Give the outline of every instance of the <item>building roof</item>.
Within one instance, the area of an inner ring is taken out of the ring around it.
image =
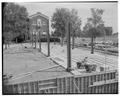
[[[49,19],[49,17],[45,15],[40,12],[37,12],[37,13],[30,16],[28,17],[31,18],[38,16],[45,17],[43,18]]]

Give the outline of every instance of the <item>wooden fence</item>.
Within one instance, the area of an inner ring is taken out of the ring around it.
[[[110,71],[108,72],[92,73],[84,75],[85,76],[77,76],[61,77],[53,79],[45,80],[30,82],[23,83],[11,85],[6,85],[4,89],[4,94],[47,94],[47,93],[51,94],[56,93],[54,94],[60,93],[58,94],[63,94],[76,93],[74,94],[81,93],[85,94],[92,93],[110,93],[114,94],[118,93],[118,76],[116,75],[117,71]]]

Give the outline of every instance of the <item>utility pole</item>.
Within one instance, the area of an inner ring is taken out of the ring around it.
[[[47,37],[48,49],[48,58],[50,55],[50,40],[49,27],[49,18],[48,21],[48,26]]]
[[[70,40],[71,42],[70,37],[71,25],[70,23],[71,22],[67,23],[66,30],[67,28],[66,32],[67,30],[67,71],[70,72],[71,70],[71,47]]]

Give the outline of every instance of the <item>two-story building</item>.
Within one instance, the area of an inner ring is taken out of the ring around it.
[[[38,42],[39,36],[39,32],[40,30],[41,36],[47,37],[45,36],[47,36],[47,32],[49,32],[49,20],[48,16],[45,15],[39,12],[37,12],[37,13],[30,16],[29,17],[30,26],[29,30],[30,34],[30,40],[34,41],[36,35],[37,40]]]

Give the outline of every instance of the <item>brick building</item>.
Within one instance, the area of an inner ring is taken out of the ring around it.
[[[35,35],[38,41],[39,34],[39,30],[42,36],[44,35],[45,37],[47,34],[48,31],[49,33],[49,18],[45,15],[39,12],[37,12],[37,13],[30,16],[29,15],[30,25],[29,31],[30,33],[30,39],[33,40],[35,39]],[[37,26],[42,26],[40,27]]]

